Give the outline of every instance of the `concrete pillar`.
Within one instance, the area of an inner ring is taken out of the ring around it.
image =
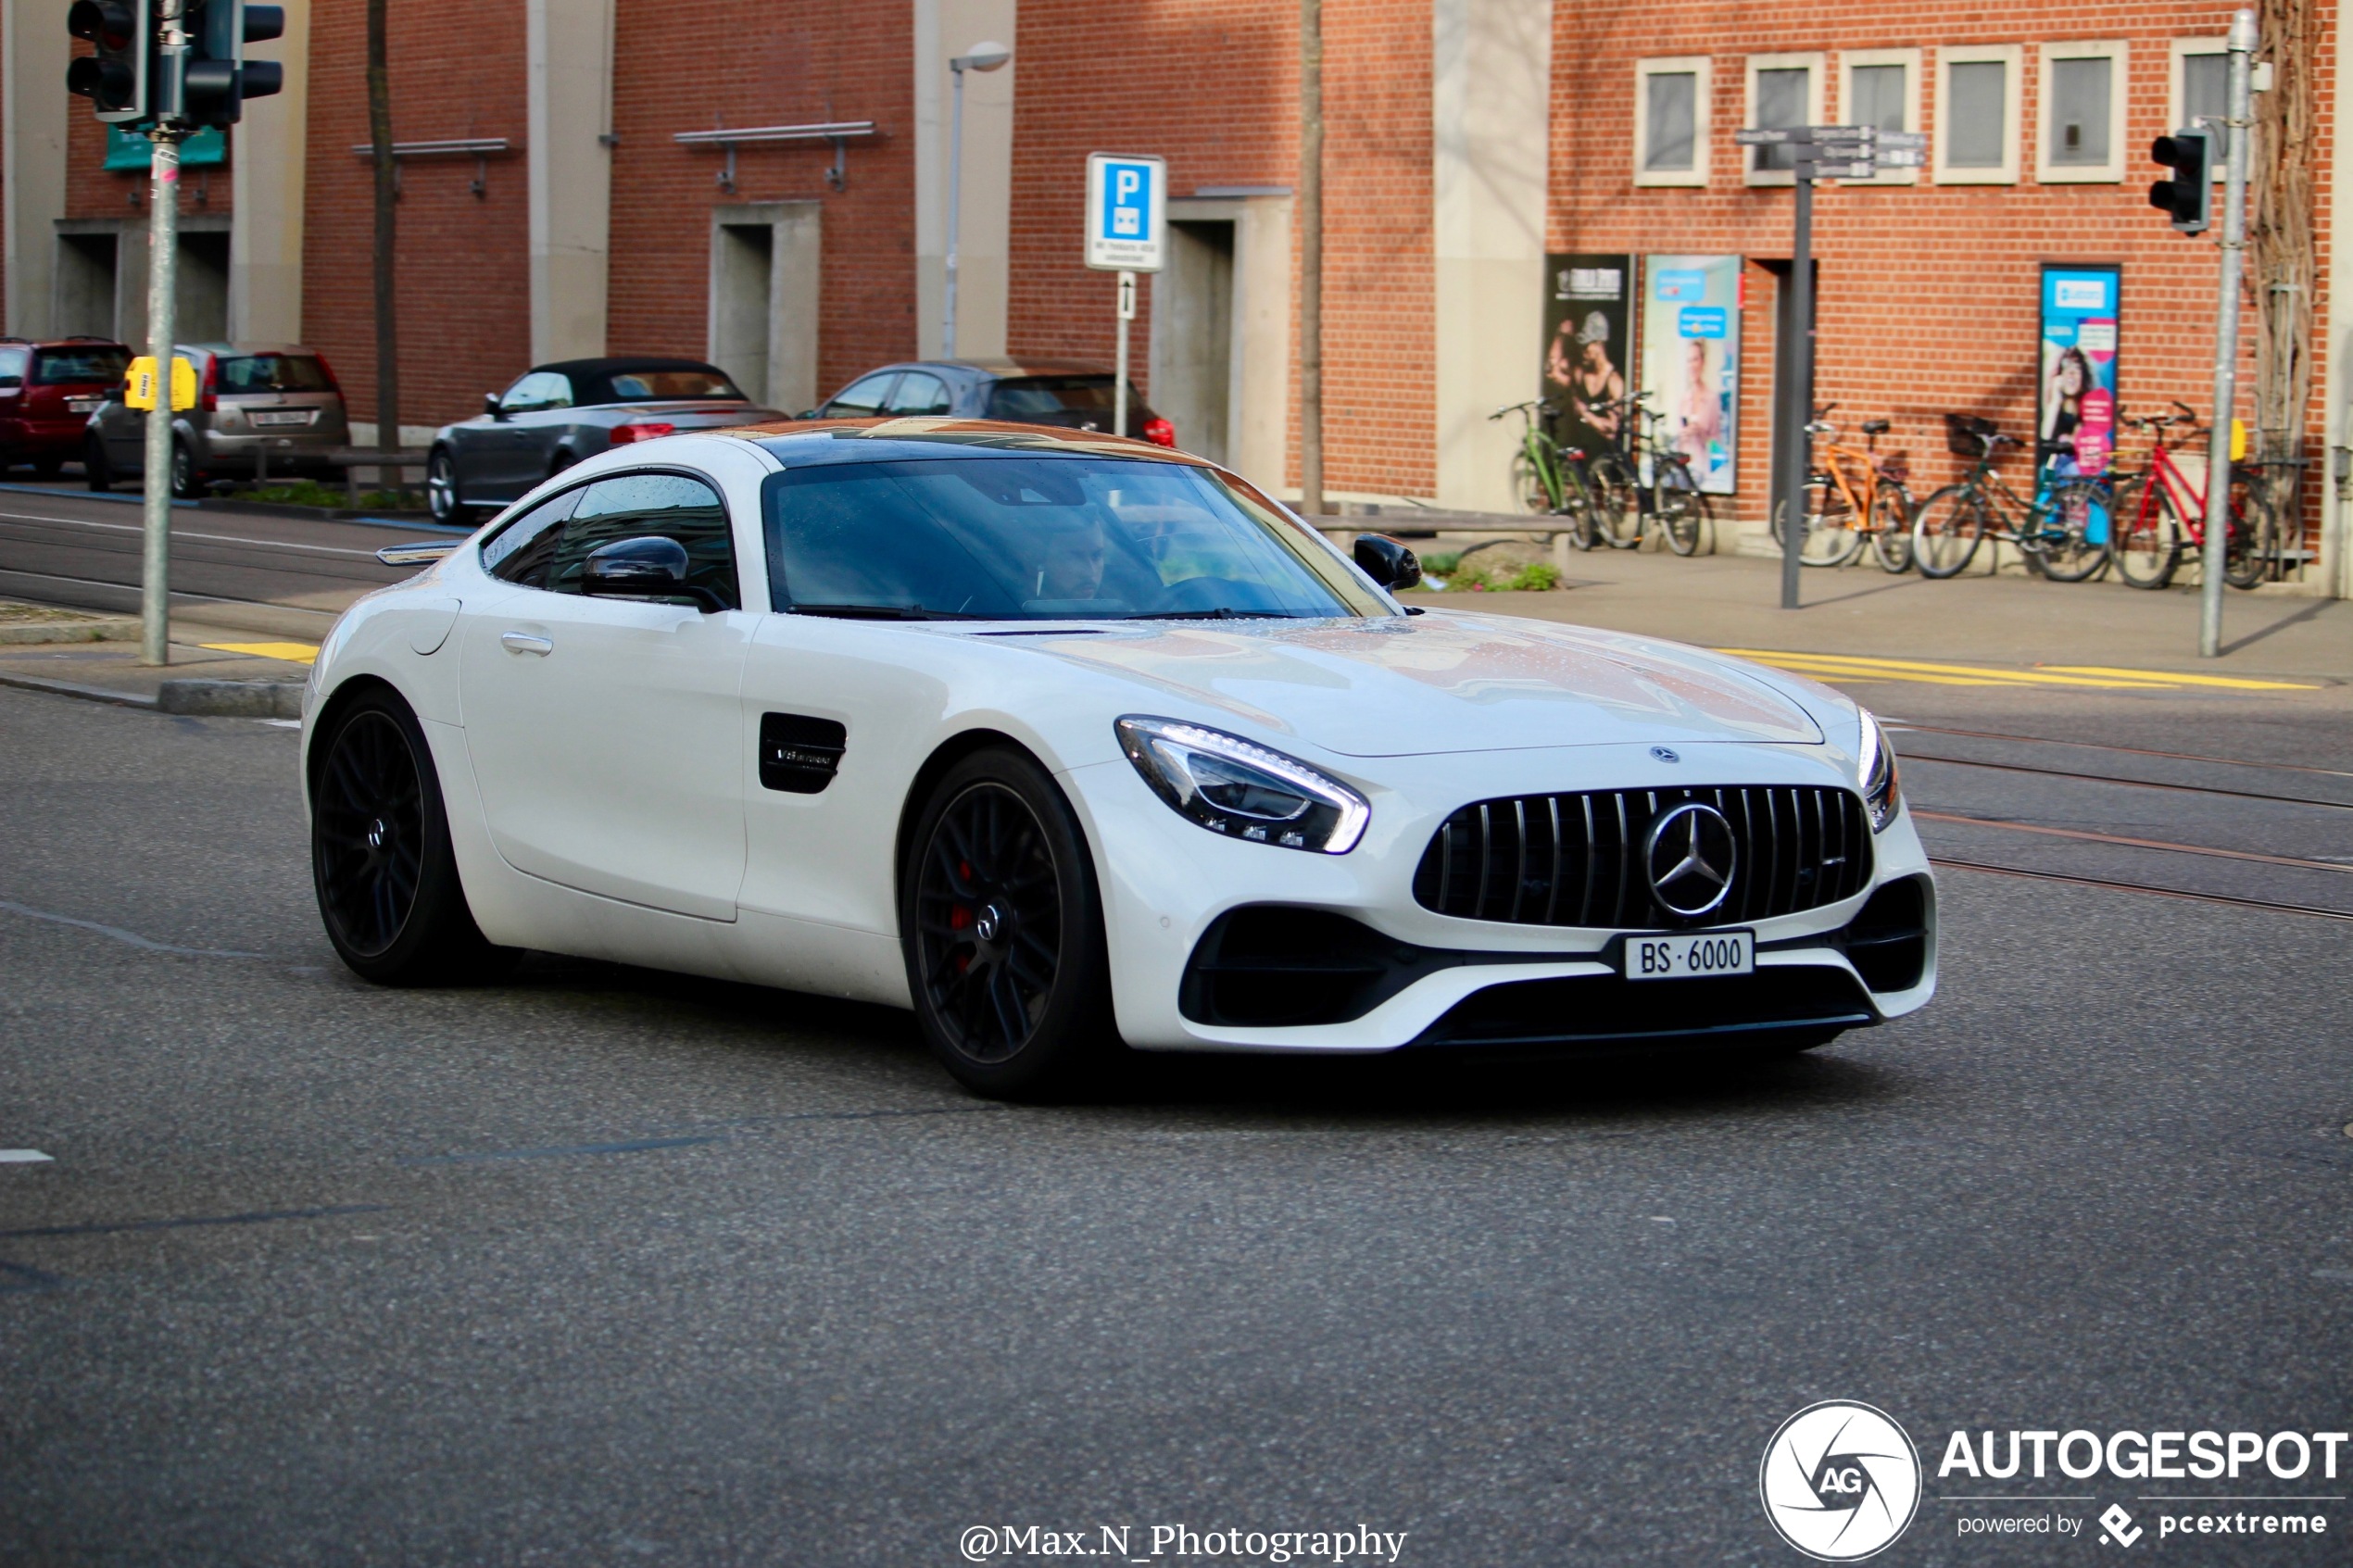
[[[51,0],[0,0],[0,71],[5,71],[5,87],[0,89],[0,157],[5,157],[5,210],[0,212],[0,224],[5,226],[6,332],[27,336],[50,336],[56,246],[54,224],[65,212],[68,106],[88,112],[84,102],[68,95],[63,83],[70,54],[64,7]]]
[[[1521,401],[1536,394],[1541,353],[1553,10],[1551,0],[1432,0],[1437,501],[1445,508],[1494,511],[1517,510],[1509,474],[1516,427],[1486,418],[1499,405]]]
[[[958,355],[966,358],[1003,357],[1007,337],[1013,114],[1015,78],[1021,69],[1016,27],[1017,0],[913,0],[915,108],[918,354],[933,358],[941,350],[952,80],[947,62],[987,40],[1014,48],[1013,61],[997,71],[965,73],[958,306]]]
[[[603,355],[606,349],[610,199],[610,148],[614,0],[526,0],[527,61],[527,140],[533,359],[535,363]]]
[[[283,0],[286,28],[281,40],[252,45],[253,57],[283,61],[285,85],[280,94],[249,101],[234,132],[228,319],[230,338],[236,341],[297,343],[303,340],[303,255],[308,147],[308,73],[311,0]]]

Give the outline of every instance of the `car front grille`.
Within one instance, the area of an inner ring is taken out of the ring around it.
[[[1659,905],[1642,859],[1651,825],[1663,814],[1692,801],[1712,806],[1729,821],[1736,851],[1730,890],[1722,904],[1701,918],[1714,925],[1768,919],[1837,902],[1863,891],[1872,877],[1872,836],[1860,797],[1843,788],[1757,785],[1717,788],[1604,791],[1490,799],[1461,808],[1435,833],[1418,866],[1414,885],[1417,902],[1435,912],[1461,918],[1533,925],[1656,929],[1693,923]]]

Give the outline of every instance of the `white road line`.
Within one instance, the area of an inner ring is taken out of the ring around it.
[[[91,931],[143,950],[183,956],[258,959],[266,956],[258,952],[188,948],[157,942],[123,929],[97,922],[33,909],[6,900],[0,900],[0,909],[24,917]]]
[[[0,1148],[0,1164],[30,1164],[54,1161],[54,1158],[39,1150],[26,1148]]]
[[[170,531],[173,539],[240,544],[261,547],[339,554],[373,558],[375,552],[371,550],[214,534],[175,528]],[[143,533],[142,526],[101,521],[0,511],[0,521],[25,521],[118,532]]]

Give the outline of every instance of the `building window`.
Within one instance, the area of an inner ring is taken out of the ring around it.
[[[2213,157],[2210,161],[2214,178],[2219,183],[2225,176],[2223,119],[2227,117],[2229,65],[2226,39],[2219,37],[2173,41],[2166,131],[2196,127],[2203,121],[2211,121]]]
[[[1843,123],[1867,124],[1887,132],[1919,132],[1921,128],[1920,105],[1921,51],[1915,49],[1848,51],[1840,55],[1841,86],[1835,119]],[[1869,184],[1913,184],[1919,180],[1918,169],[1886,169]]]
[[[1746,126],[1760,129],[1795,129],[1824,122],[1823,95],[1825,56],[1817,53],[1750,56],[1746,61]],[[1747,184],[1789,184],[1796,163],[1794,149],[1785,145],[1746,148],[1745,177]]]
[[[1635,113],[1635,184],[1647,186],[1705,186],[1708,177],[1710,61],[1703,56],[1638,60]]]
[[[2016,87],[2021,65],[2021,50],[2015,45],[1940,50],[1932,149],[1933,176],[1939,183],[2013,183],[2019,178],[2018,107]]]
[[[2123,178],[2124,108],[2127,52],[2122,43],[2045,44],[2042,50],[2040,132],[2037,141],[2037,179],[2046,182],[2116,182]]]

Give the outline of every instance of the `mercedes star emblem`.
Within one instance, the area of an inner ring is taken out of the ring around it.
[[[1651,887],[1660,905],[1678,917],[1693,918],[1709,913],[1722,904],[1730,893],[1736,863],[1736,843],[1729,821],[1712,806],[1694,802],[1679,806],[1660,816],[1652,826],[1645,846],[1645,865]]]

